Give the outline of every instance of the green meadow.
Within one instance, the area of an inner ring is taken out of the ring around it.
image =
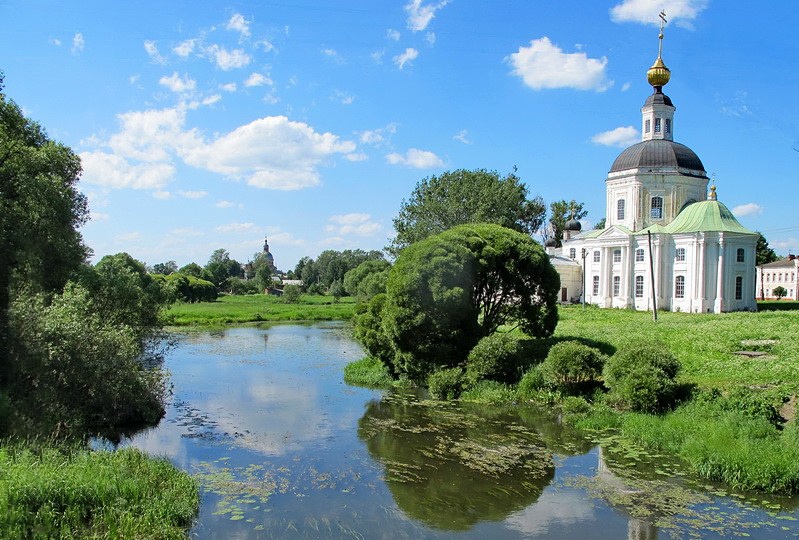
[[[278,297],[266,295],[238,295],[236,296],[222,296],[213,302],[183,303],[176,303],[165,313],[166,324],[174,326],[220,326],[234,324],[261,322],[347,320],[353,316],[356,301],[349,297],[342,298],[336,303],[334,296],[303,295],[298,303],[285,303]]]

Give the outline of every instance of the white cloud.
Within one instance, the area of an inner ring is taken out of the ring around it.
[[[167,185],[174,175],[175,167],[168,163],[144,163],[134,165],[118,155],[101,152],[81,152],[80,157],[83,169],[82,182],[118,189],[126,188],[139,189],[157,189]]]
[[[250,37],[250,30],[249,25],[250,21],[247,21],[240,13],[235,13],[227,23],[226,28],[228,30],[236,31],[240,33],[241,37]]]
[[[146,52],[153,62],[160,64],[166,64],[167,60],[162,56],[160,54],[155,41],[150,40],[146,40],[144,43],[144,47]]]
[[[215,228],[215,232],[228,233],[254,232],[259,229],[257,227],[254,223],[248,222],[246,223],[232,223],[219,226]]]
[[[457,140],[465,144],[472,144],[472,141],[469,139],[467,130],[461,130],[460,132],[453,136],[453,139]]]
[[[639,142],[641,138],[639,131],[634,126],[626,126],[624,127],[618,127],[612,130],[602,132],[592,136],[591,141],[596,144],[605,146],[626,147]]]
[[[526,85],[536,90],[559,88],[572,88],[582,90],[604,91],[614,83],[606,78],[607,58],[595,59],[588,58],[584,52],[572,53],[565,53],[558,47],[552,44],[547,36],[536,40],[532,40],[529,47],[520,47],[518,52],[512,54],[506,58],[514,68],[512,73],[522,78]]]
[[[130,84],[134,84],[138,82],[140,78],[141,77],[137,74],[135,75],[133,75],[129,76],[128,81]]]
[[[51,44],[55,46],[60,47],[62,44],[61,40],[60,40],[56,38],[52,38],[50,41]]]
[[[234,49],[230,51],[218,45],[214,44],[206,49],[206,52],[215,64],[224,71],[241,68],[249,65],[252,59],[243,49]]]
[[[236,83],[232,82],[231,83],[227,83],[221,86],[221,89],[227,92],[234,92],[238,89]]]
[[[324,48],[320,50],[322,54],[338,64],[342,64],[345,62],[343,57],[336,50],[332,48]]]
[[[379,64],[382,63],[382,59],[385,54],[385,50],[376,50],[371,53],[370,56],[374,62]]]
[[[408,47],[402,54],[394,56],[392,60],[393,60],[394,64],[398,66],[399,69],[403,69],[406,63],[412,64],[413,60],[417,58],[419,54],[418,50]]]
[[[661,10],[665,11],[668,20],[675,23],[679,26],[690,28],[693,22],[709,4],[708,0],[625,0],[610,9],[611,19],[615,22],[634,22],[659,26],[660,22],[658,15]]]
[[[165,109],[123,113],[118,116],[122,127],[121,131],[111,136],[107,145],[117,154],[126,158],[150,162],[170,160],[170,150],[179,149],[185,147],[195,147],[202,144],[199,135],[192,130],[187,131],[183,129],[185,122],[185,111],[181,108],[169,108]]]
[[[280,246],[302,246],[306,244],[305,240],[295,238],[291,233],[285,232],[270,232],[268,239],[271,245]]]
[[[208,195],[208,192],[204,191],[184,191],[180,190],[176,193],[184,198],[193,199],[199,199],[204,197]]]
[[[207,106],[212,105],[216,103],[222,99],[222,96],[219,94],[215,94],[205,98],[202,100],[202,104]]]
[[[793,253],[797,253],[799,250],[799,239],[791,238],[793,237],[782,240],[777,240],[773,242],[770,242],[770,244],[774,249],[782,252]]]
[[[394,29],[387,29],[386,34],[386,38],[393,41],[399,41],[399,40],[401,36],[400,32]]]
[[[214,204],[218,208],[231,208],[237,206],[235,203],[225,200],[221,200]],[[241,205],[237,205],[240,207],[241,207]]]
[[[748,204],[738,205],[732,209],[732,213],[737,217],[741,217],[753,215],[758,215],[762,213],[763,209],[761,206],[755,203],[746,203]]]
[[[360,133],[360,141],[365,144],[376,145],[380,144],[385,140],[384,133],[393,134],[397,132],[397,125],[394,123],[390,123],[384,127],[373,130],[366,130]]]
[[[274,45],[274,44],[267,40],[261,40],[256,43],[256,45],[261,47],[263,51],[268,53],[269,52],[276,49]]]
[[[436,39],[436,34],[433,32],[427,32],[425,37],[425,41],[431,46],[435,45]]]
[[[355,144],[350,141],[343,141],[331,133],[319,134],[312,127],[304,123],[290,121],[285,116],[263,117],[240,127],[210,143],[191,149],[184,154],[184,159],[191,165],[223,174],[235,178],[245,178],[248,184],[262,188],[285,190],[293,190],[318,185],[320,180],[317,168],[322,162],[337,153],[347,154],[355,151]]]
[[[114,236],[114,240],[118,242],[130,242],[140,240],[142,236],[140,232],[130,232]]]
[[[99,222],[108,221],[110,218],[109,214],[98,212],[91,211],[90,214],[90,220],[95,223]]]
[[[195,89],[197,82],[187,76],[189,75],[184,75],[182,79],[176,71],[169,77],[164,76],[159,80],[159,84],[166,87],[176,93],[184,93]]]
[[[180,57],[186,58],[193,53],[197,44],[197,39],[188,39],[183,41],[171,50]]]
[[[245,87],[256,87],[266,85],[274,85],[273,81],[268,77],[260,73],[254,72],[248,77],[244,83]]]
[[[336,101],[344,105],[349,105],[355,102],[355,96],[338,90],[335,90],[332,96],[331,95],[331,100]]]
[[[78,54],[84,50],[85,44],[84,37],[82,33],[76,33],[73,37],[72,43],[72,47],[71,52],[74,54]]]
[[[370,236],[379,231],[381,227],[378,223],[371,221],[371,214],[361,213],[350,213],[352,214],[335,215],[328,218],[331,223],[325,227],[325,232],[329,234],[334,234],[340,236],[352,235],[363,236]]]
[[[345,159],[352,162],[357,162],[364,161],[368,159],[368,157],[365,153],[361,152],[359,153],[352,153],[346,154],[344,155],[344,159]]]
[[[166,200],[171,199],[172,195],[169,191],[157,190],[152,193],[152,196],[157,199],[162,200]]]
[[[386,155],[386,161],[391,164],[401,165],[412,168],[425,169],[443,167],[445,163],[433,152],[410,148],[403,157],[403,155],[397,153],[393,153]]]
[[[620,92],[626,92],[631,87],[631,83],[629,82],[625,82],[622,86],[620,90],[622,91]]]
[[[408,14],[407,21],[408,28],[412,31],[417,32],[425,30],[434,17],[437,11],[448,4],[450,0],[443,0],[437,3],[433,4],[422,5],[422,0],[412,0],[403,7]]]

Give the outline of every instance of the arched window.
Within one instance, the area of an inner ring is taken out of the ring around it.
[[[663,215],[663,198],[659,196],[655,196],[651,198],[651,208],[650,215],[651,219],[662,219]]]
[[[654,131],[656,133],[660,133],[661,131],[661,118],[655,118]]]
[[[665,131],[667,134],[671,133],[671,120],[667,118],[666,120],[665,118]]]
[[[680,262],[684,262],[685,260],[685,249],[683,248],[677,248],[676,250],[675,257],[675,261]]]
[[[742,276],[738,276],[736,277],[735,286],[735,299],[737,300],[741,300],[742,298],[743,284],[743,278]]]
[[[598,296],[599,294],[600,279],[598,275],[594,275],[596,276],[593,276],[593,282],[592,293],[594,296]]]
[[[618,297],[620,293],[620,276],[614,276],[613,279],[613,295],[614,297]]]
[[[621,261],[621,249],[617,249],[613,251],[613,262],[616,263],[620,263]]]
[[[651,121],[650,119],[646,119],[645,122],[645,133],[649,133],[651,128]]]
[[[635,277],[635,298],[642,298],[644,295],[644,276],[640,275]]]
[[[640,248],[635,250],[635,261],[638,262],[642,262],[645,260],[645,256],[644,249]]]
[[[744,262],[745,260],[745,250],[742,248],[738,248],[736,254],[736,258],[737,262]]]
[[[595,250],[593,253],[593,262],[600,262],[600,256],[601,258],[600,252],[599,250]]]
[[[675,279],[675,295],[674,293],[675,298],[680,298],[680,299],[684,298],[685,290],[685,276],[677,276]]]
[[[617,220],[624,220],[625,214],[625,200],[620,198],[617,202]]]

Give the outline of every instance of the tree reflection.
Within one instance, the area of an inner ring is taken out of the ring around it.
[[[398,506],[409,516],[431,527],[446,530],[467,530],[480,521],[497,521],[534,503],[554,476],[554,465],[548,451],[536,432],[519,424],[509,424],[506,419],[488,418],[474,409],[465,409],[452,404],[414,400],[397,396],[390,396],[378,401],[371,401],[359,423],[358,435],[365,443],[372,457],[385,466],[385,480]]]

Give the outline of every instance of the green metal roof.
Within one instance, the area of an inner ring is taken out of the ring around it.
[[[662,232],[670,234],[701,232],[725,232],[745,234],[756,234],[741,225],[729,209],[723,204],[716,200],[707,200],[693,203],[684,208],[672,222],[662,228]]]

